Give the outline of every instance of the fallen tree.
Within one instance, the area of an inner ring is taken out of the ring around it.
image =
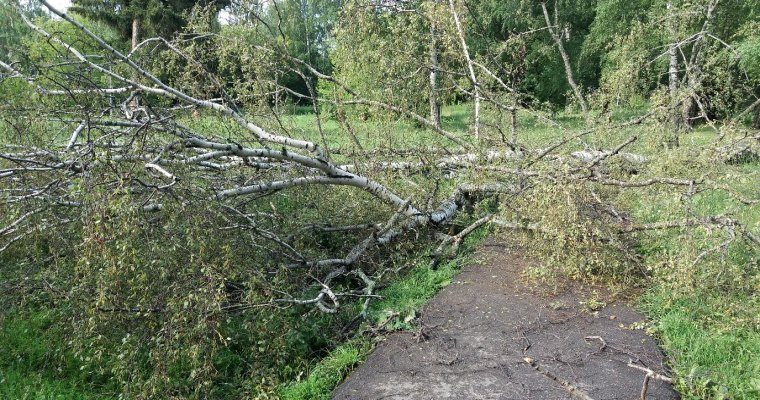
[[[692,196],[699,190],[725,190],[702,179],[664,176],[635,177],[652,159],[625,149],[639,140],[635,135],[608,149],[589,146],[583,138],[615,129],[642,125],[652,113],[615,125],[600,125],[563,133],[559,142],[532,147],[478,127],[478,139],[448,129],[392,102],[366,99],[338,80],[285,53],[278,62],[283,70],[302,68],[347,92],[350,99],[332,102],[336,108],[364,106],[418,123],[434,136],[425,146],[366,150],[352,131],[352,151],[332,147],[319,127],[320,142],[287,129],[281,121],[282,112],[270,104],[244,111],[215,79],[202,80],[217,95],[211,98],[166,82],[140,63],[140,49],[127,55],[43,0],[50,10],[76,29],[82,39],[73,43],[25,18],[25,22],[56,52],[55,62],[68,68],[61,71],[2,63],[7,80],[19,80],[44,101],[42,109],[24,113],[8,110],[10,126],[19,133],[0,146],[0,182],[1,198],[0,256],[16,261],[41,286],[29,286],[20,278],[8,283],[17,293],[41,288],[55,302],[70,302],[74,330],[82,327],[78,353],[84,360],[92,349],[106,353],[110,343],[93,340],[116,324],[126,333],[131,317],[151,326],[143,336],[146,342],[177,341],[183,346],[164,361],[159,350],[152,361],[161,367],[188,356],[187,344],[202,341],[211,348],[227,340],[218,331],[228,315],[260,309],[277,310],[297,305],[334,315],[360,298],[359,316],[366,316],[367,307],[389,266],[381,260],[394,252],[394,245],[409,245],[422,237],[433,242],[433,267],[444,258],[449,245],[453,255],[466,236],[486,224],[525,234],[530,244],[546,241],[564,249],[577,248],[577,259],[590,259],[588,249],[611,248],[611,254],[588,262],[597,268],[617,257],[640,268],[626,241],[633,233],[652,230],[707,227],[726,232],[730,240],[699,254],[694,263],[738,240],[759,245],[752,231],[728,216],[688,216],[682,220],[637,224],[596,193],[609,188],[629,191],[661,186]],[[516,105],[499,102],[509,84],[492,85],[476,77],[468,56],[467,74],[440,70],[441,75],[470,77],[476,99],[490,112],[514,114]],[[186,62],[200,77],[208,75],[174,43],[158,39],[153,42]],[[139,364],[145,344],[124,350],[133,361],[114,373],[124,382],[131,382],[129,367]],[[193,355],[204,359],[194,371],[205,383],[214,378],[211,357]],[[84,42],[97,46],[114,61],[88,55],[78,48]],[[324,104],[332,101],[313,94],[306,99]],[[276,50],[260,47],[261,53],[276,54]],[[211,126],[201,124],[204,117],[213,118]],[[584,264],[580,275],[593,273]],[[553,120],[548,126],[562,130]]]
[[[9,74],[5,79],[23,79],[42,96],[70,96],[76,101],[81,94],[114,102],[121,95],[120,115],[111,109],[88,110],[68,120],[77,121],[67,140],[43,147],[6,143],[0,156],[7,165],[0,172],[6,184],[3,202],[13,216],[0,231],[3,251],[34,232],[80,221],[82,210],[91,207],[86,198],[89,188],[80,186],[85,178],[112,181],[105,186],[128,191],[133,207],[150,213],[163,210],[167,201],[182,208],[195,204],[210,204],[228,219],[243,219],[235,227],[246,229],[279,246],[292,265],[326,270],[324,287],[337,276],[360,271],[357,261],[370,249],[387,244],[399,236],[422,227],[447,226],[462,208],[472,206],[472,200],[491,196],[514,197],[547,179],[551,182],[568,179],[628,188],[662,185],[687,186],[691,192],[701,181],[658,177],[638,181],[612,178],[602,165],[609,159],[620,159],[637,166],[647,161],[645,156],[621,151],[636,140],[634,136],[614,149],[573,151],[565,155],[560,151],[567,143],[608,127],[591,128],[545,148],[510,150],[485,149],[474,152],[472,138],[460,138],[421,116],[389,104],[363,98],[332,77],[321,73],[303,61],[287,56],[288,61],[342,87],[355,99],[341,102],[344,107],[362,103],[406,116],[426,125],[459,148],[434,147],[415,155],[423,161],[379,161],[372,159],[351,164],[339,164],[327,155],[331,151],[316,143],[267,130],[243,113],[220,87],[221,99],[207,100],[167,84],[138,63],[134,53],[122,53],[74,19],[42,2],[47,8],[74,27],[131,72],[121,74],[83,54],[77,47],[50,33],[20,14],[26,24],[79,65],[82,77],[95,73],[123,85],[117,89],[98,86],[95,79],[80,79],[90,85],[53,90],[39,84],[45,77],[28,76],[9,63],[0,64]],[[346,186],[361,190],[396,211],[385,223],[378,221],[361,225],[372,233],[353,247],[344,258],[310,260],[287,239],[257,227],[256,218],[239,198],[262,198],[275,192],[311,186]],[[431,200],[442,195],[436,192],[422,193],[429,200],[424,207],[370,176],[370,174],[432,172],[436,175],[453,170],[479,171],[511,177],[478,184],[464,182],[443,198],[438,208],[431,208]],[[196,131],[180,121],[182,113],[150,104],[164,98],[198,109],[204,109],[236,123],[240,140],[220,140],[219,134]],[[500,227],[537,230],[535,222],[511,222],[495,219]],[[445,235],[437,254],[439,258],[443,246],[460,241],[471,229],[455,235]],[[542,173],[527,168],[540,161],[553,165]],[[187,57],[178,47],[164,40],[157,40],[173,53]],[[308,303],[326,311],[325,297]],[[622,233],[640,229],[630,225],[619,228]],[[645,116],[619,126],[643,123]],[[498,98],[483,88],[485,100]],[[560,178],[555,171],[564,170],[570,174]],[[140,108],[134,107],[136,97],[142,99]],[[433,158],[442,151],[451,155]],[[477,226],[492,220],[484,217]],[[492,100],[499,110],[505,106]]]

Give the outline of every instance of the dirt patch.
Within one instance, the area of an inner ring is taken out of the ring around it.
[[[393,333],[377,346],[366,362],[354,371],[333,393],[333,399],[569,399],[574,397],[565,386],[531,367],[524,359],[531,358],[543,371],[573,386],[593,399],[638,399],[645,374],[627,365],[631,360],[656,372],[667,374],[663,365],[663,356],[656,343],[641,330],[631,329],[645,318],[622,301],[602,306],[594,316],[580,303],[590,299],[589,288],[571,287],[558,295],[546,296],[534,293],[519,281],[521,273],[529,263],[518,250],[490,241],[475,253],[476,262],[466,268],[423,309],[420,319],[420,330],[416,333]],[[670,386],[659,381],[649,383],[647,399],[678,399],[678,395]],[[590,335],[604,339],[589,339]]]

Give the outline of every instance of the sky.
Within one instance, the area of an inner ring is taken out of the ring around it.
[[[55,8],[59,10],[64,11],[68,9],[68,8],[71,4],[71,0],[48,0],[49,3]]]

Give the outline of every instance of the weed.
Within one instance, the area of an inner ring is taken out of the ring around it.
[[[590,296],[584,300],[579,303],[584,307],[585,311],[589,313],[593,313],[605,307],[607,303],[601,300],[598,290],[593,290]]]

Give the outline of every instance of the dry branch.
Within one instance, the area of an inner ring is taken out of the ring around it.
[[[550,379],[556,382],[571,395],[574,399],[583,400],[593,400],[591,397],[581,390],[576,386],[565,380],[557,376],[553,373],[537,363],[534,359],[527,357],[522,359],[535,370]]]
[[[445,248],[453,243],[452,250],[452,256],[456,255],[459,246],[464,238],[475,230],[484,225],[492,220],[494,216],[492,213],[477,220],[454,236],[447,236],[440,244],[431,256],[433,259],[432,266],[435,267],[440,261],[443,255]]]
[[[673,383],[673,379],[657,373],[648,368],[635,364],[630,359],[627,365],[632,368],[637,369],[646,373],[644,378],[640,395],[640,400],[646,400],[646,394],[648,390],[648,384],[650,379],[656,379],[668,383]]]

